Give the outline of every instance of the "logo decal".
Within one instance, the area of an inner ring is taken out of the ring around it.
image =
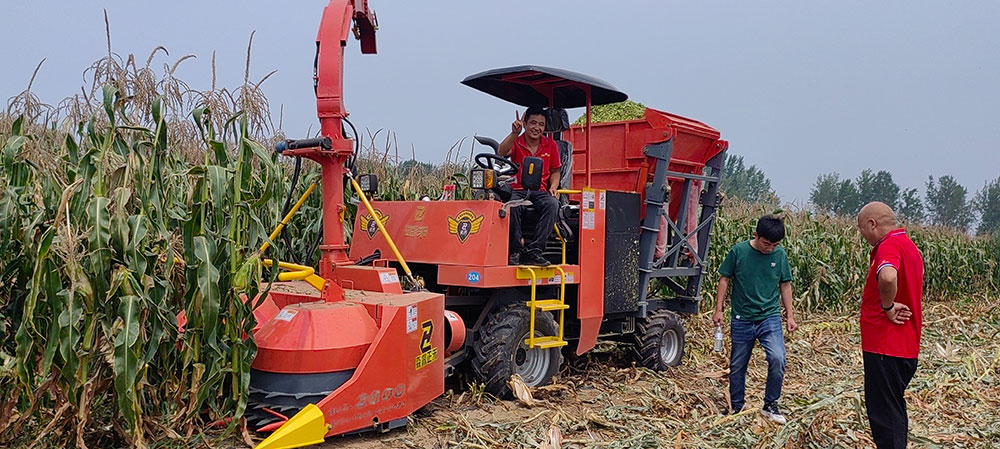
[[[422,334],[419,347],[421,352],[415,359],[415,368],[418,370],[432,363],[437,360],[437,348],[432,346],[433,324],[432,320],[427,320],[421,323]]]
[[[457,235],[460,243],[464,243],[469,236],[479,232],[484,216],[481,215],[477,217],[471,210],[463,210],[454,217],[448,217],[449,233]]]
[[[365,214],[360,216],[360,225],[368,235],[371,240],[375,234],[379,232],[377,223],[370,215]],[[375,216],[382,225],[385,226],[389,219],[389,215],[383,215],[379,210],[375,209]]]
[[[771,262],[771,266],[772,268],[776,267],[776,263],[775,262]]]

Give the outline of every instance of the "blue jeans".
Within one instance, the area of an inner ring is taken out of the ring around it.
[[[755,342],[759,341],[764,350],[768,367],[764,399],[765,403],[776,403],[780,395],[783,381],[786,358],[781,315],[775,315],[759,321],[751,321],[741,320],[734,317],[731,324],[731,336],[730,387],[731,404],[734,411],[739,411],[744,407],[745,386],[745,380],[748,364]]]

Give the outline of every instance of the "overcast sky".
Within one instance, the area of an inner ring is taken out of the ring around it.
[[[428,1],[370,0],[379,20],[378,55],[361,55],[356,40],[349,43],[345,80],[345,101],[356,126],[394,130],[401,150],[414,146],[417,158],[437,163],[460,137],[476,134],[502,136],[509,131],[514,106],[458,84],[465,76],[491,68],[527,64],[547,65],[582,72],[604,79],[648,106],[695,118],[719,129],[733,151],[766,171],[782,200],[803,203],[817,174],[835,171],[852,178],[865,168],[890,170],[900,185],[922,189],[928,175],[953,175],[973,193],[1000,173],[1000,30],[1000,1],[780,2],[710,1]],[[47,58],[32,89],[43,101],[54,103],[80,90],[83,70],[106,53],[103,7],[110,17],[113,51],[124,56],[134,52],[141,62],[160,44],[171,53],[157,57],[156,67],[191,53],[198,58],[184,62],[177,73],[196,90],[209,87],[211,54],[216,50],[219,84],[233,88],[242,82],[247,41],[255,29],[251,79],[278,70],[264,85],[276,122],[280,105],[284,111],[283,129],[289,137],[302,137],[317,126],[311,78],[315,36],[325,1],[63,1],[37,0],[6,3],[0,23],[3,68],[0,72],[0,99],[6,100],[24,89],[38,61]]]

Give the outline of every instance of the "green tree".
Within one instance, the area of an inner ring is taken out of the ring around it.
[[[754,203],[760,203],[772,205],[777,205],[780,201],[764,172],[754,165],[746,165],[742,156],[728,154],[724,163],[723,172],[720,188],[727,197]]]
[[[399,173],[405,175],[412,175],[425,176],[431,174],[435,167],[430,163],[419,161],[414,159],[410,159],[401,163],[399,166]]]
[[[926,218],[926,214],[924,209],[924,205],[918,193],[916,188],[904,189],[900,197],[899,206],[898,204],[897,214],[901,220],[912,223],[922,223]]]
[[[977,230],[977,234],[982,235],[990,235],[1000,237],[1000,176],[992,181],[987,182],[984,186],[977,194],[973,202],[974,209],[977,210],[980,216],[980,223]]]
[[[850,179],[841,179],[838,173],[819,174],[810,193],[810,201],[817,211],[830,214],[845,215],[851,215],[856,213],[860,207],[858,190]]]
[[[858,204],[863,205],[873,201],[880,201],[888,205],[895,211],[898,207],[900,195],[900,188],[893,179],[891,174],[883,169],[874,174],[871,169],[865,169],[859,176],[856,181],[858,193]]]
[[[971,204],[967,199],[967,189],[961,185],[950,175],[945,175],[935,180],[933,176],[929,176],[926,191],[928,215],[931,223],[935,225],[954,228],[964,232],[967,231],[974,217],[974,211]]]

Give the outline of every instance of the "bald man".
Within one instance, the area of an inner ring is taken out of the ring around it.
[[[915,372],[919,350],[922,324],[921,306],[924,268],[921,254],[904,229],[898,227],[893,211],[885,203],[873,202],[864,206],[858,214],[858,227],[861,234],[873,247],[860,309],[860,321],[863,356],[866,407],[874,442],[878,448],[905,448],[907,443],[908,421],[904,392]]]

